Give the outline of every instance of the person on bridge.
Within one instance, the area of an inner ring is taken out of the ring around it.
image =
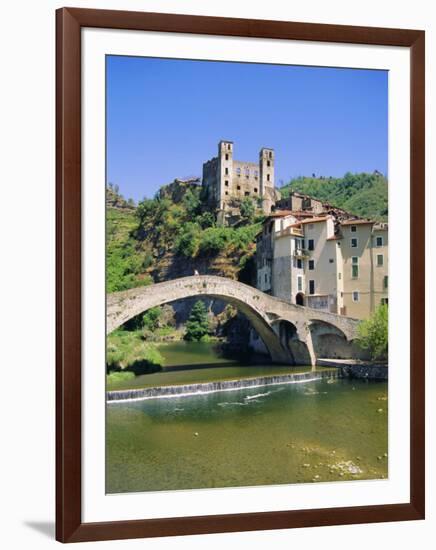
[[[194,276],[198,276],[199,274],[198,270],[196,268],[194,271]]]

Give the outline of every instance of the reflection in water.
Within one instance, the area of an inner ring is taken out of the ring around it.
[[[145,374],[132,378],[116,380],[108,384],[107,389],[110,391],[159,386],[190,384],[272,375],[283,375],[291,373],[299,373],[312,371],[310,366],[291,367],[268,364],[244,365],[234,360],[227,359],[217,354],[217,348],[216,344],[197,342],[183,342],[164,343],[158,346],[159,352],[163,355],[165,362],[163,370],[152,374]]]

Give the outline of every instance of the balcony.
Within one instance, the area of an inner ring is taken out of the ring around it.
[[[310,252],[308,250],[300,248],[296,248],[293,252],[293,256],[297,258],[301,258],[302,259],[307,258],[310,256]]]
[[[290,234],[296,236],[302,237],[304,236],[304,232],[302,228],[295,227],[291,227],[290,230]]]
[[[287,227],[286,229],[280,230],[275,233],[275,236],[278,237],[291,236],[304,237],[304,234],[303,229],[296,227]]]

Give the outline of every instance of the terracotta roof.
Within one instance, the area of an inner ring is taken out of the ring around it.
[[[304,224],[315,223],[325,221],[330,218],[332,217],[330,216],[325,216],[321,217],[316,217],[309,219],[305,220],[301,220],[300,224]]]
[[[293,214],[291,215],[306,217],[314,216],[315,214],[314,213],[310,211],[299,210],[295,210],[275,209],[271,214],[286,212],[286,215]]]
[[[293,215],[296,217],[307,218],[311,218],[316,217],[315,213],[308,211],[293,211]]]
[[[326,216],[324,217],[318,217],[310,219],[305,220],[301,220],[295,223],[290,225],[289,227],[299,227],[303,224],[307,224],[320,222],[325,221],[331,217],[332,216]]]

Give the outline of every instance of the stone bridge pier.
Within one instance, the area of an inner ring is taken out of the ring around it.
[[[107,335],[133,317],[153,307],[193,296],[217,298],[233,305],[247,317],[274,362],[284,364],[306,364],[315,365],[318,357],[354,358],[358,356],[357,347],[353,344],[356,334],[358,320],[289,303],[264,293],[248,285],[226,278],[206,275],[186,277],[163,282],[146,287],[141,287],[111,294],[107,298]]]

